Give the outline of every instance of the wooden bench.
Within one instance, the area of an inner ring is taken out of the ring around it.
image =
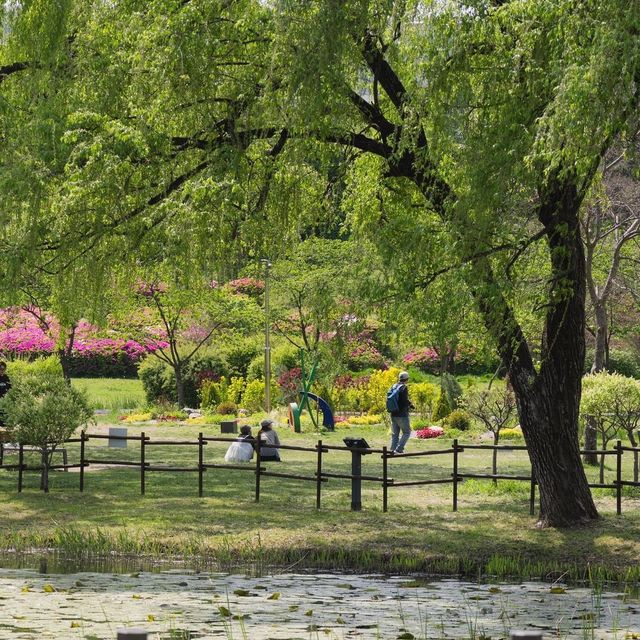
[[[4,457],[5,453],[12,454],[18,454],[20,449],[19,445],[15,443],[5,442],[0,441],[0,467],[2,467],[4,463]],[[65,468],[68,464],[68,453],[66,448],[56,448],[54,453],[61,453],[62,455],[63,464]],[[23,445],[23,452],[36,452],[43,455],[42,448],[31,445]],[[66,467],[63,471],[68,472]]]

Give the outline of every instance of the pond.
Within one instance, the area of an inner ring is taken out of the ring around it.
[[[515,629],[543,629],[546,637],[577,638],[640,638],[640,599],[637,592],[595,591],[587,587],[531,582],[515,584],[487,584],[447,579],[416,579],[403,576],[283,573],[255,577],[246,575],[176,569],[122,573],[85,571],[65,573],[45,562],[38,568],[0,568],[0,638],[115,638],[118,627],[140,626],[152,632],[151,638],[248,638],[255,640],[378,638],[385,639],[410,638],[505,638]]]

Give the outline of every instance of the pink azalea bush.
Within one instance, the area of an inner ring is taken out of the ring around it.
[[[372,336],[370,331],[364,331],[348,342],[347,347],[348,351],[347,356],[347,365],[350,370],[357,371],[370,368],[379,369],[387,369],[387,364],[384,357],[378,348]]]
[[[135,367],[146,354],[169,345],[161,340],[141,342],[123,337],[104,337],[98,328],[85,321],[80,321],[76,328],[70,359],[80,368],[88,365],[89,361],[94,361],[94,368],[99,369],[110,364],[117,364],[121,367]],[[0,356],[5,357],[21,357],[33,358],[52,354],[59,348],[60,334],[60,325],[54,317],[44,316],[47,327],[42,326],[33,314],[23,309],[9,308],[0,310]],[[83,360],[87,365],[82,365]]]
[[[265,286],[263,281],[253,278],[246,277],[233,280],[227,283],[227,287],[231,290],[232,293],[237,293],[246,295],[253,298],[257,298],[261,296],[264,291]]]
[[[443,428],[438,426],[432,426],[416,431],[416,435],[418,438],[425,439],[436,438],[442,436],[444,432]]]
[[[439,357],[437,351],[429,347],[425,347],[412,350],[403,357],[403,364],[407,367],[413,366],[425,372],[430,372],[438,369]]]

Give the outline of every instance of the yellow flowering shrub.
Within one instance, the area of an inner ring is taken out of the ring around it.
[[[367,415],[348,417],[344,423],[350,425],[368,425],[379,424],[383,422],[383,417],[379,414],[367,414]]]
[[[132,413],[125,416],[121,418],[121,421],[126,422],[141,422],[151,420],[154,415],[150,412],[141,412],[137,413]]]
[[[500,439],[515,439],[523,437],[522,429],[518,426],[519,427],[500,429]]]
[[[386,394],[388,390],[396,381],[401,370],[395,367],[382,371],[375,371],[370,377],[368,386],[365,392],[366,405],[368,408],[369,413],[380,413],[384,414],[386,411]]]

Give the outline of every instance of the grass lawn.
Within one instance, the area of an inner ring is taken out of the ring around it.
[[[96,409],[105,409],[115,411],[145,406],[145,398],[142,383],[139,379],[97,378],[76,378],[71,381],[73,386],[87,392],[90,405]]]
[[[254,503],[255,475],[250,471],[216,469],[205,472],[203,499],[198,497],[197,472],[147,472],[145,496],[141,496],[139,470],[93,465],[86,472],[84,494],[78,491],[79,473],[52,472],[51,494],[40,493],[36,473],[28,473],[22,494],[16,492],[16,472],[0,470],[0,549],[56,548],[70,554],[86,551],[185,556],[224,563],[262,563],[288,566],[399,571],[557,577],[567,572],[567,577],[597,576],[636,580],[640,577],[640,494],[635,489],[624,492],[622,517],[615,516],[615,496],[613,490],[593,490],[602,519],[594,525],[576,530],[536,530],[528,509],[529,487],[527,482],[500,481],[496,488],[488,480],[468,480],[459,486],[459,511],[451,512],[451,484],[389,488],[389,512],[382,512],[382,490],[379,483],[363,483],[363,511],[350,512],[350,481],[332,478],[323,486],[321,511],[315,510],[315,483],[263,476],[260,503]],[[390,460],[389,475],[398,481],[451,477],[451,455]],[[219,435],[219,428],[211,425],[128,425],[130,436],[143,431],[154,439],[195,439],[201,430],[206,435]],[[146,446],[147,462],[192,467],[197,464],[197,446]],[[269,470],[313,476],[316,466],[315,453],[283,450],[283,463],[266,465]],[[385,428],[361,426],[321,435],[324,444],[340,444],[343,436],[364,436],[373,448],[388,443]],[[139,459],[139,443],[131,442],[126,450],[108,449],[105,440],[94,440],[87,445],[88,459]],[[460,455],[460,472],[490,472],[490,451],[467,450]],[[499,472],[527,475],[530,467],[523,452],[501,453]],[[332,451],[325,455],[323,469],[335,473],[350,473],[350,454]],[[314,446],[318,434],[294,434],[281,427],[279,431],[283,444]],[[451,441],[411,439],[407,451],[447,448]],[[382,467],[379,454],[363,457],[363,475],[380,476]],[[208,443],[204,461],[223,462],[226,443]],[[78,460],[78,447],[69,444],[70,461]],[[624,477],[630,478],[631,455],[627,455]],[[607,480],[613,480],[615,469],[607,469]],[[105,431],[103,423],[89,431]],[[588,470],[595,481],[597,470]]]

